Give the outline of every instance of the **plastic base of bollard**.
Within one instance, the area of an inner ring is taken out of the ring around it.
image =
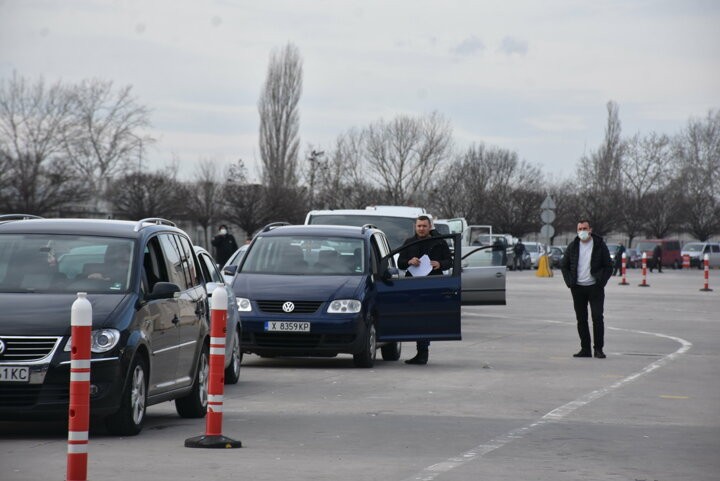
[[[712,290],[714,289],[706,288],[701,288],[703,289],[699,289],[699,291],[708,292],[714,291]]]
[[[243,447],[241,441],[228,438],[222,435],[202,435],[186,439],[184,446],[192,448],[228,449],[239,448]]]

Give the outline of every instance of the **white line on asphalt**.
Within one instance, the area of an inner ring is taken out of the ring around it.
[[[633,381],[647,374],[656,370],[685,353],[692,347],[692,343],[684,339],[659,333],[612,327],[607,327],[608,329],[664,338],[678,342],[681,346],[677,350],[650,364],[638,371],[606,387],[593,391],[578,398],[549,412],[533,423],[526,425],[479,445],[459,455],[427,467],[403,481],[432,481],[440,475],[503,447],[511,442],[522,438],[537,427],[559,421],[578,409]],[[543,320],[541,321],[557,324],[575,325],[575,323],[551,320]]]

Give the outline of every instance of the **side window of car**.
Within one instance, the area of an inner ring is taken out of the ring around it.
[[[720,245],[712,245],[712,252],[716,253],[720,253]]]
[[[146,286],[146,292],[152,292],[154,285],[158,282],[170,282],[167,271],[166,265],[158,237],[153,237],[148,242],[143,251],[144,282]]]
[[[185,237],[177,235],[179,236],[175,236],[178,243],[182,261],[182,265],[185,272],[189,287],[192,287],[200,285],[201,281],[198,276],[198,267],[190,242]]]
[[[173,235],[161,234],[159,238],[163,253],[165,257],[168,272],[169,282],[176,283],[183,291],[189,288],[188,284],[182,264],[182,258],[179,250]]]
[[[199,254],[199,258],[201,270],[206,281],[206,282],[210,282],[223,283],[224,281],[221,275],[218,271],[215,265],[212,260],[208,255],[204,254]]]

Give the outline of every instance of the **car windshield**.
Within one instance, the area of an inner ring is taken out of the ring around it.
[[[702,251],[703,247],[703,244],[686,244],[683,248],[684,251],[691,252],[698,252]]]
[[[247,253],[241,272],[246,273],[269,274],[313,275],[358,275],[364,272],[364,244],[362,239],[356,238],[308,236],[261,236],[256,239],[252,247]]]
[[[415,218],[389,216],[375,215],[357,215],[335,214],[325,214],[321,215],[314,215],[308,220],[308,224],[336,225],[353,226],[360,227],[367,224],[373,225],[384,232],[386,236],[391,249],[395,249],[399,247],[403,244],[404,240],[414,235]]]
[[[637,249],[642,252],[643,251],[651,251],[656,247],[657,243],[653,242],[639,242],[637,246]]]
[[[134,240],[103,237],[37,234],[0,234],[0,292],[74,293],[80,291],[96,293],[112,293],[127,292],[130,283]]]
[[[618,244],[607,244],[608,249],[610,254],[613,254],[618,250],[619,246]]]

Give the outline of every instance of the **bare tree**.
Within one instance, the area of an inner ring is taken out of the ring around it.
[[[109,198],[113,205],[116,217],[134,220],[150,217],[160,217],[171,219],[185,215],[182,209],[185,191],[176,178],[176,170],[171,167],[160,171],[148,173],[144,172],[132,172],[121,177],[114,181],[110,187],[108,194]]]
[[[623,174],[623,193],[619,211],[618,225],[623,228],[628,237],[629,246],[631,246],[633,239],[643,231],[666,231],[671,227],[666,223],[675,216],[670,210],[675,204],[667,204],[668,191],[659,196],[650,194],[666,191],[674,177],[674,171],[670,139],[665,135],[660,135],[653,132],[643,137],[638,134],[626,141],[624,155],[621,169]],[[648,227],[655,224],[654,229]]]
[[[613,230],[618,223],[617,203],[619,199],[622,185],[622,177],[621,166],[624,147],[621,138],[621,126],[618,105],[611,101],[607,105],[608,117],[604,142],[597,151],[581,159],[577,171],[577,183],[584,187],[578,198],[582,212],[591,219],[594,231],[601,235],[605,235]]]
[[[297,171],[299,140],[299,118],[298,103],[301,97],[303,72],[302,61],[299,51],[293,44],[288,44],[279,52],[272,52],[264,86],[258,104],[260,119],[259,143],[262,166],[262,182],[271,189],[294,187],[297,183]]]
[[[209,227],[222,216],[222,185],[219,179],[215,163],[211,160],[206,159],[199,162],[196,167],[195,181],[185,186],[186,194],[183,198],[186,212],[191,219],[199,224],[203,229],[204,246],[209,246]]]
[[[705,240],[714,235],[720,233],[720,110],[711,110],[705,119],[691,119],[687,126],[677,138],[675,150],[680,162],[682,190],[685,194],[683,204],[683,211],[685,222],[685,228],[700,240]]]
[[[47,88],[42,78],[33,84],[24,78],[14,74],[11,80],[0,82],[0,163],[3,167],[0,186],[1,210],[20,212],[39,215],[48,215],[74,203],[81,203],[87,198],[88,184],[74,174],[64,153],[63,138],[72,127],[71,110],[72,103],[68,88],[58,82]]]
[[[451,128],[449,123],[436,112],[424,117],[399,116],[389,122],[380,121],[367,127],[364,132],[365,157],[373,178],[387,193],[391,203],[401,205],[422,202],[436,181],[435,174],[441,171],[451,152]]]

